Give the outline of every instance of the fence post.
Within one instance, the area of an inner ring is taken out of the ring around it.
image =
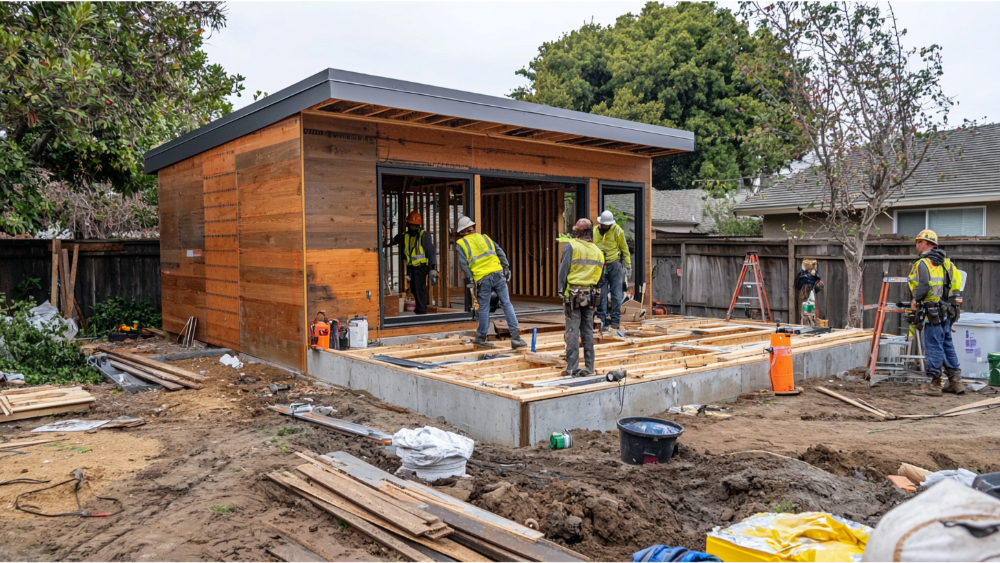
[[[795,266],[795,242],[794,238],[788,238],[788,322],[793,324],[798,322],[798,313],[796,299],[795,277],[797,272]]]
[[[685,280],[687,275],[686,242],[681,242],[681,265],[680,288],[680,311],[681,315],[686,315],[686,306],[685,291],[686,287]]]

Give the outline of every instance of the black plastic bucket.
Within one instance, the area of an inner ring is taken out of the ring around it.
[[[684,431],[683,427],[673,422],[655,418],[645,417],[626,417],[618,420],[617,425],[620,436],[620,454],[622,461],[629,464],[638,465],[649,463],[664,463],[669,462],[676,450],[678,439]]]

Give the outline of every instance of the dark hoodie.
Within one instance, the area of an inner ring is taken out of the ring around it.
[[[918,284],[913,293],[913,300],[920,303],[930,292],[930,284],[931,276],[928,268],[925,263],[921,261],[918,265]],[[938,247],[935,247],[921,254],[921,258],[928,258],[935,267],[942,265],[947,255]]]

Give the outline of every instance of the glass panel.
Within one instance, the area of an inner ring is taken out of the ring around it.
[[[984,218],[984,208],[967,208],[965,209],[944,209],[928,211],[928,218],[929,228],[935,231],[938,236],[983,236]]]
[[[635,231],[636,225],[635,202],[637,198],[636,194],[632,193],[606,193],[604,196],[604,205],[605,209],[612,211],[618,224],[622,227],[625,232],[627,242],[632,253],[635,253]]]
[[[926,228],[926,213],[923,209],[916,211],[898,211],[896,215],[896,234],[907,237],[914,237]]]

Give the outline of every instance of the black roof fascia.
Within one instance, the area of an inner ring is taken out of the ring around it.
[[[692,151],[694,147],[694,135],[690,132],[525,102],[334,69],[327,69],[205,126],[147,152],[145,156],[145,172],[150,173],[265,127],[293,114],[329,99],[339,99],[474,120],[590,137],[673,150]]]

